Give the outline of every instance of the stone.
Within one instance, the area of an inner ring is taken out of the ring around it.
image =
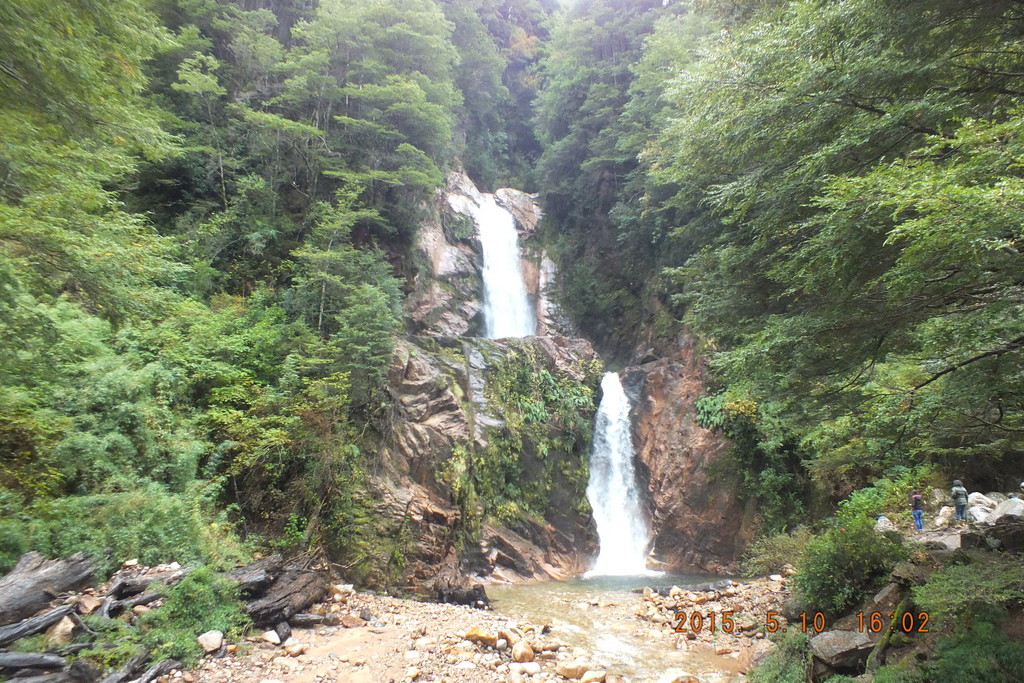
[[[414,641],[414,649],[418,651],[427,651],[433,648],[437,642],[435,638],[423,636]]]
[[[780,574],[773,574],[768,577],[772,581],[782,581],[784,577]]]
[[[496,641],[495,648],[497,651],[502,652],[508,649],[508,639],[500,638]]]
[[[276,631],[270,630],[265,632],[261,636],[262,640],[273,645],[280,645],[282,641]]]
[[[944,528],[949,527],[955,516],[955,508],[948,506],[944,506],[939,511],[934,518],[931,526],[934,528]]]
[[[581,683],[604,683],[607,675],[607,672],[603,670],[591,670],[584,673],[580,679]]]
[[[519,663],[530,662],[534,660],[535,656],[534,652],[530,645],[525,640],[521,640],[514,645],[512,649],[512,657],[513,661]]]
[[[522,674],[533,676],[539,674],[541,671],[541,667],[539,663],[530,661],[532,662],[528,662],[522,663]]]
[[[132,613],[140,616],[149,612],[153,610],[151,607],[144,605],[137,605],[132,608]]]
[[[224,633],[218,630],[210,630],[197,637],[197,642],[207,655],[220,650],[224,643]]]
[[[66,616],[52,626],[46,631],[47,637],[46,643],[50,647],[59,646],[69,644],[73,639],[77,626],[73,620]]]
[[[857,668],[865,662],[873,646],[873,642],[868,634],[855,631],[845,631],[835,630],[822,633],[810,639],[810,647],[814,656],[833,669],[844,669]]]
[[[498,640],[498,635],[478,626],[474,626],[465,632],[464,639],[494,648]]]
[[[581,678],[590,668],[589,663],[584,660],[578,659],[572,662],[563,662],[556,664],[555,671],[560,675],[566,678],[577,680]]]
[[[79,596],[76,606],[76,611],[80,614],[90,614],[100,607],[103,602],[94,596],[86,595]]]
[[[698,677],[688,673],[682,673],[677,675],[669,681],[672,683],[700,683],[700,679]]]
[[[366,626],[367,622],[359,617],[348,614],[343,616],[340,621],[341,625],[347,628],[357,628]]]
[[[967,514],[968,521],[979,523],[986,521],[994,507],[990,508],[979,505],[968,507]]]
[[[1010,499],[997,505],[992,511],[986,521],[990,525],[994,525],[1020,521],[1024,521],[1024,500],[1018,499]]]
[[[405,679],[409,681],[415,681],[422,674],[419,668],[413,667],[409,667],[406,671],[405,675]]]
[[[979,492],[973,492],[969,494],[968,501],[968,506],[971,507],[980,506],[991,510],[998,506],[998,502],[987,496]]]
[[[291,657],[297,657],[300,655],[305,653],[307,649],[307,645],[298,641],[296,638],[292,637],[285,641],[283,645],[285,652]]]
[[[499,629],[497,633],[499,638],[506,640],[509,645],[513,645],[521,639],[513,630],[507,629]]]

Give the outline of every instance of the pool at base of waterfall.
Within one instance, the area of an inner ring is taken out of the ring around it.
[[[675,632],[672,626],[653,623],[639,616],[645,606],[641,589],[677,586],[685,589],[723,580],[722,576],[694,574],[665,574],[658,575],[577,577],[566,581],[511,585],[487,585],[494,611],[524,624],[548,625],[551,630],[545,637],[569,647],[570,659],[581,657],[592,664],[591,668],[622,676],[631,683],[656,683],[673,680],[683,672],[696,676],[704,683],[733,681],[743,667],[737,657],[716,655],[714,645],[688,640],[685,634]]]

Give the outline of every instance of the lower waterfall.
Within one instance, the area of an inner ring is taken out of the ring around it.
[[[599,536],[600,550],[595,564],[586,576],[615,575],[637,575],[649,573],[646,566],[650,536],[641,508],[641,497],[633,463],[634,455],[631,432],[630,404],[617,373],[609,372],[604,375],[601,386],[603,394],[596,418],[587,496],[592,508]]]

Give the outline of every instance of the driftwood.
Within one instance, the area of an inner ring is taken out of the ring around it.
[[[128,659],[121,669],[103,678],[99,683],[123,683],[128,680],[147,662],[152,652],[148,649],[143,649],[139,653]]]
[[[133,683],[150,683],[161,676],[168,674],[172,670],[180,668],[181,664],[176,660],[168,659],[160,662],[149,668],[140,678],[134,679]]]
[[[0,579],[0,626],[10,624],[27,618],[48,606],[51,601],[62,593],[81,588],[89,584],[93,573],[92,560],[85,553],[77,553],[67,558],[49,561],[40,553],[30,552],[22,556],[17,564],[7,575]]]
[[[141,593],[155,581],[169,586],[180,581],[190,572],[192,568],[182,568],[175,570],[170,570],[152,573],[118,577],[108,590],[108,596],[118,600]]]
[[[283,621],[287,621],[295,614],[326,597],[328,592],[327,580],[322,573],[302,570],[287,570],[269,587],[264,596],[246,604],[245,610],[258,626],[274,626]]]
[[[158,592],[149,592],[121,600],[115,600],[110,597],[106,598],[98,611],[99,616],[106,618],[111,618],[123,611],[139,605],[147,605],[156,601],[162,597],[162,594]]]
[[[470,585],[467,579],[454,571],[445,571],[436,578],[432,588],[435,600],[439,602],[485,608],[489,606],[490,601],[482,585]]]
[[[74,607],[69,605],[57,608],[38,616],[27,619],[19,623],[0,627],[0,647],[4,646],[17,640],[40,632],[45,630],[73,612]]]
[[[237,568],[226,573],[227,577],[238,583],[241,594],[252,597],[257,595],[272,584],[282,573],[284,566],[284,560],[280,554],[275,554],[246,566]]]
[[[95,669],[89,663],[82,660],[76,660],[69,668],[63,671],[50,674],[14,679],[21,683],[93,683],[98,680],[99,675]]]
[[[64,657],[51,654],[16,652],[0,652],[0,669],[23,669],[27,668],[38,669],[61,669],[68,663]]]
[[[326,616],[308,613],[298,613],[289,618],[288,623],[292,626],[298,628],[309,628],[326,623],[328,621]]]

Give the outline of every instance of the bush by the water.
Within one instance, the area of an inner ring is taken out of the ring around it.
[[[812,536],[809,529],[804,526],[799,526],[791,531],[768,535],[760,538],[751,544],[743,558],[742,564],[745,575],[753,578],[781,572],[786,565],[798,565],[800,557],[806,548]]]
[[[835,616],[841,614],[861,601],[876,585],[881,578],[889,573],[895,564],[907,556],[906,549],[897,537],[875,533],[872,522],[866,519],[844,521],[838,520],[835,525],[822,534],[811,539],[801,560],[801,566],[795,578],[796,587],[804,603]]]

